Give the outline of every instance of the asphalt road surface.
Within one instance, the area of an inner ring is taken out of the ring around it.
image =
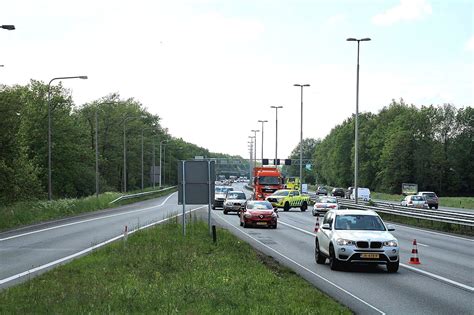
[[[254,228],[243,229],[236,215],[224,215],[220,209],[212,211],[212,221],[227,229],[259,250],[294,270],[314,285],[360,314],[473,314],[474,306],[474,239],[450,235],[397,225],[394,234],[399,240],[401,248],[401,267],[397,274],[388,274],[383,266],[378,267],[362,266],[349,268],[345,271],[331,271],[328,265],[316,265],[314,258],[314,226],[315,220],[310,211],[300,212],[297,208],[287,212],[280,211],[278,229]],[[177,205],[177,193],[168,196],[53,222],[33,226],[0,234],[0,288],[8,287],[76,257],[87,253],[102,244],[122,237],[126,225],[129,231],[155,224],[181,213],[183,207]],[[413,239],[417,239],[421,265],[409,265]],[[207,206],[188,206],[186,211],[194,211],[204,216],[207,212]],[[243,185],[236,183],[237,188],[243,190]]]

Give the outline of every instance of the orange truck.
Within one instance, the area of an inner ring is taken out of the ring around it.
[[[253,182],[254,200],[265,200],[265,198],[273,193],[278,190],[284,188],[283,177],[278,168],[274,167],[255,167],[253,170]]]

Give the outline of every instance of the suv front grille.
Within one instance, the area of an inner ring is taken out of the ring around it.
[[[382,242],[377,241],[375,242],[371,242],[370,244],[370,248],[381,248],[382,246]]]
[[[364,241],[359,241],[357,242],[356,243],[358,248],[368,248],[369,246],[368,242]]]

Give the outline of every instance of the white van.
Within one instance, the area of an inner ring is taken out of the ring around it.
[[[365,201],[369,201],[371,200],[370,189],[366,188],[359,187],[357,190],[358,190],[358,199],[361,199]],[[354,200],[355,198],[355,191],[354,189],[350,196],[350,199]]]

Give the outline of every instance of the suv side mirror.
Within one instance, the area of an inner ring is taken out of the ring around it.
[[[395,227],[392,225],[387,225],[388,232],[389,231],[395,231]]]
[[[326,223],[322,225],[322,229],[330,230],[330,226],[329,223]]]

